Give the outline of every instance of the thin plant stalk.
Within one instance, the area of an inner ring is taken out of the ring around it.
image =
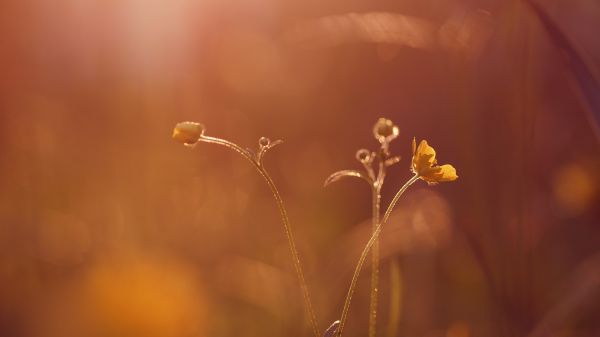
[[[376,337],[376,332],[377,319],[378,299],[379,276],[380,260],[380,241],[378,237],[375,241],[371,250],[371,282],[370,295],[369,318],[369,337]],[[381,216],[380,212],[381,204],[381,190],[385,177],[385,165],[382,159],[380,159],[379,166],[379,170],[376,181],[372,187],[372,235],[376,230]]]
[[[349,309],[352,297],[355,291],[359,275],[365,262],[367,256],[370,250],[376,242],[383,227],[387,222],[391,213],[399,199],[408,188],[419,179],[419,175],[416,174],[408,180],[399,190],[394,197],[387,208],[382,220],[377,226],[363,250],[356,266],[351,282],[345,301],[340,321],[338,332],[338,337],[342,337],[343,330],[348,317]]]
[[[270,189],[278,207],[286,236],[292,257],[294,267],[300,286],[308,317],[315,337],[320,337],[318,325],[308,288],[304,275],[298,252],[292,230],[283,200],[274,182],[262,164],[262,151],[256,159],[251,152],[242,148],[236,144],[226,140],[218,138],[202,135],[199,140],[208,143],[216,144],[224,146],[238,153],[248,160],[265,180]]]
[[[338,171],[330,175],[325,181],[325,186],[344,177],[354,177],[361,178],[367,182],[371,187],[372,203],[372,229],[371,236],[375,233],[381,217],[381,191],[386,175],[386,168],[395,164],[400,160],[400,156],[391,156],[389,149],[390,142],[394,140],[399,134],[399,129],[391,120],[383,118],[379,118],[373,128],[373,134],[376,140],[380,143],[380,147],[376,152],[365,149],[361,149],[356,152],[356,159],[364,166],[364,171],[350,170],[346,170]],[[370,293],[369,316],[369,322],[368,337],[376,337],[378,301],[379,275],[380,263],[380,248],[379,239],[376,238],[371,249],[371,272]],[[372,165],[377,158],[378,170],[377,175]]]
[[[380,243],[378,238],[373,245],[371,252],[371,279],[369,321],[369,337],[375,337],[376,332],[378,297],[379,271],[380,257]],[[372,234],[376,231],[380,216],[380,199],[381,201],[380,188],[373,188],[372,203]]]

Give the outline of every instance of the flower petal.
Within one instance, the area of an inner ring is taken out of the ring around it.
[[[449,164],[445,164],[445,165],[440,166],[441,171],[438,175],[438,181],[443,182],[453,181],[457,179],[458,178],[456,170],[453,166]]]
[[[425,170],[420,174],[421,179],[431,184],[442,182],[447,182],[456,180],[458,177],[456,173],[456,169],[450,164],[446,164],[441,166],[435,166]]]
[[[422,140],[419,145],[416,149],[413,155],[412,164],[412,168],[414,172],[422,176],[427,174],[427,173],[432,166],[436,165],[436,158],[435,160],[436,153],[434,149],[430,146],[428,144],[426,140]],[[416,143],[413,138],[413,150]]]
[[[419,145],[417,149],[417,154],[420,159],[424,162],[428,163],[430,167],[431,166],[434,165],[435,161],[436,153],[433,147],[429,146],[429,145],[426,140],[422,140]]]

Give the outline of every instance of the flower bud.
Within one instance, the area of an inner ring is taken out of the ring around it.
[[[373,158],[371,153],[369,150],[363,149],[361,149],[357,151],[356,155],[356,159],[360,162],[364,164],[370,163],[372,158]]]
[[[399,135],[399,129],[390,119],[380,118],[376,123],[373,128],[373,133],[375,138],[381,143],[388,143]]]
[[[176,125],[173,131],[172,137],[173,139],[186,145],[192,145],[198,142],[204,131],[204,125],[194,122],[181,122]]]

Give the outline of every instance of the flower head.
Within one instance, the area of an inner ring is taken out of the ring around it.
[[[383,118],[379,118],[379,119],[376,123],[373,128],[373,132],[374,136],[381,144],[388,143],[399,135],[399,129],[391,120]]]
[[[416,139],[413,138],[412,148],[413,152],[412,163],[412,171],[429,184],[435,184],[441,182],[453,181],[457,179],[456,169],[452,165],[448,164],[438,166],[437,163],[435,150],[430,146],[428,144],[426,140],[422,140],[417,147],[416,143]]]
[[[176,125],[173,131],[172,138],[177,141],[185,144],[186,145],[192,145],[198,142],[204,131],[204,125],[194,122],[181,122]]]

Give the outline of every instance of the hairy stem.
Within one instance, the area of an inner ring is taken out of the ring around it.
[[[349,309],[352,297],[354,293],[360,272],[361,271],[369,251],[379,236],[383,227],[387,222],[392,211],[401,196],[419,177],[416,174],[408,180],[400,189],[396,194],[388,206],[381,222],[377,226],[363,250],[356,266],[345,301],[340,322],[340,324],[337,335],[342,337],[343,330],[348,317]]]
[[[376,239],[371,251],[371,280],[369,316],[369,337],[375,337],[376,333],[377,316],[378,294],[380,249],[379,244],[379,239]],[[380,218],[380,210],[381,198],[380,187],[373,187],[372,204],[372,234],[376,231]]]
[[[310,297],[308,288],[303,271],[292,230],[284,204],[279,192],[267,171],[263,169],[263,176],[270,188],[277,203],[281,216],[292,257],[294,266],[301,289],[306,308],[315,337],[319,337],[319,330],[317,321]]]
[[[259,161],[255,158],[251,152],[240,147],[236,144],[229,141],[218,138],[206,136],[203,135],[199,140],[205,142],[224,146],[240,154],[250,162],[264,179],[269,187],[277,204],[292,257],[294,267],[302,293],[305,306],[314,335],[316,337],[320,336],[316,317],[304,275],[298,252],[286,209],[280,194],[275,184],[269,174]]]
[[[380,262],[380,240],[377,238],[371,250],[371,281],[370,294],[369,317],[369,337],[375,337],[376,335],[378,301],[379,274]],[[380,221],[381,191],[386,175],[386,168],[385,161],[387,157],[382,150],[379,159],[379,166],[377,179],[372,188],[372,236],[375,231]]]

